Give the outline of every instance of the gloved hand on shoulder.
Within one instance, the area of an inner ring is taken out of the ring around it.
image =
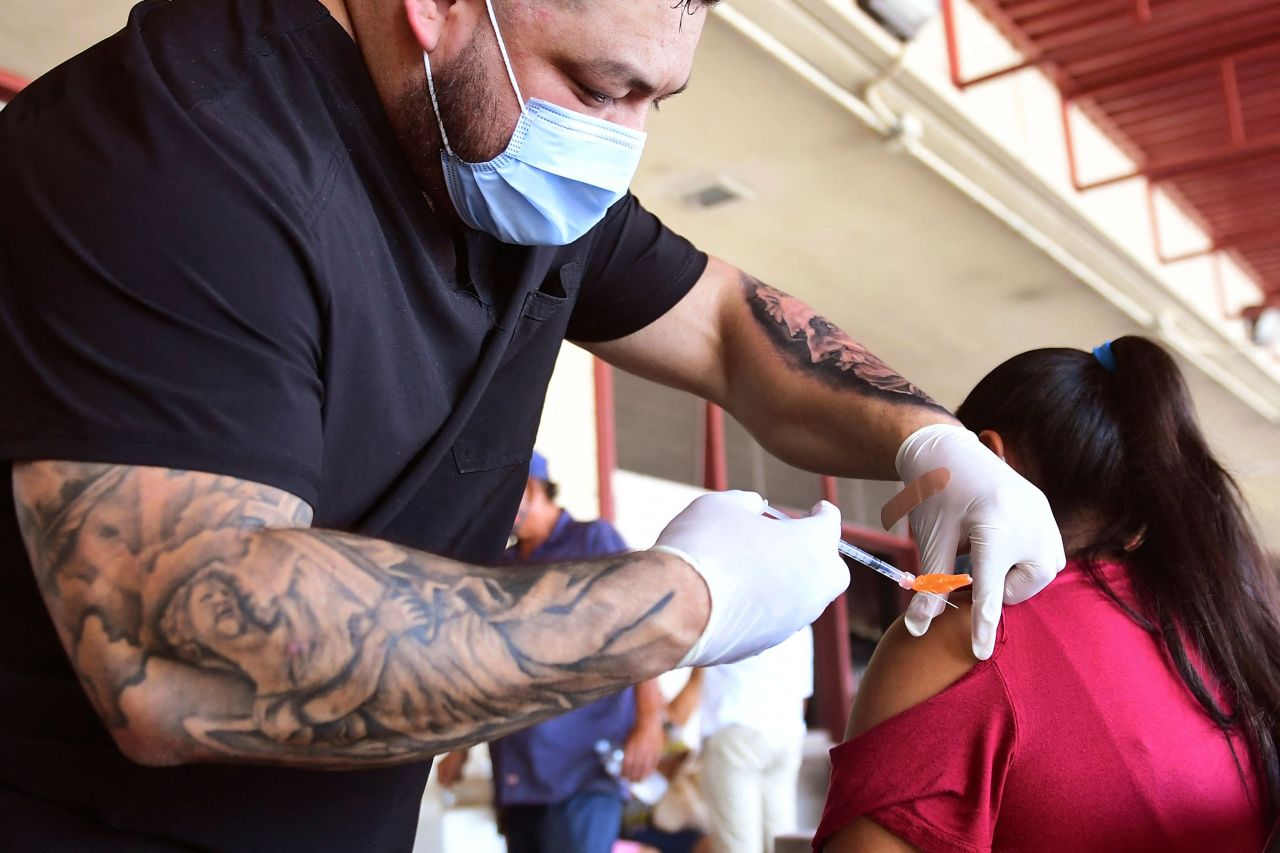
[[[948,468],[951,477],[945,488],[910,512],[910,524],[921,550],[921,572],[953,572],[960,542],[970,541],[973,579],[973,652],[980,660],[991,657],[1003,605],[1023,602],[1046,587],[1066,564],[1061,536],[1045,495],[979,441],[976,435],[959,425],[935,424],[920,429],[907,438],[896,455],[896,468],[905,483],[938,468]],[[904,617],[908,631],[919,637],[945,606],[938,598],[917,593]]]

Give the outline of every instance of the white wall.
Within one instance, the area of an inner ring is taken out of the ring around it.
[[[550,385],[535,446],[548,459],[551,478],[560,486],[559,503],[578,519],[592,519],[599,516],[597,477],[597,445],[595,423],[595,396],[593,376],[593,356],[576,346],[566,343],[562,347]]]
[[[617,470],[614,477],[616,525],[631,548],[643,549],[651,546],[667,523],[695,498],[707,492],[703,489],[624,470]]]

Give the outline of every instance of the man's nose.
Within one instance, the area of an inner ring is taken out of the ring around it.
[[[638,132],[645,132],[647,121],[652,110],[652,101],[646,101],[624,104],[610,117],[611,121],[628,129]]]

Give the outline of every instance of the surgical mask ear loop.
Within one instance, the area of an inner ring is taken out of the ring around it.
[[[525,103],[512,66],[496,17],[493,5],[493,0],[486,0],[485,4],[508,76],[523,113],[525,109]]]
[[[430,97],[446,152],[451,156],[454,156],[443,122],[439,107],[430,63],[429,54],[424,51],[423,56]]]
[[[485,6],[494,31],[498,47],[510,82],[517,97],[522,114],[525,110],[525,103],[519,86],[499,27],[491,0],[486,0]],[[443,122],[439,106],[431,68],[429,53],[423,52],[429,93],[446,152],[451,156],[454,156]]]

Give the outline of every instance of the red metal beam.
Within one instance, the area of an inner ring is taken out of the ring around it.
[[[1043,61],[1040,57],[1032,57],[1014,65],[968,79],[963,76],[959,51],[958,31],[954,15],[954,0],[942,0],[941,6],[951,82],[959,89],[963,90],[969,87],[1037,66]]]
[[[1061,100],[1061,116],[1070,176],[1074,188],[1080,193],[1144,176],[1151,181],[1160,181],[1192,174],[1217,167],[1280,153],[1280,133],[1275,133],[1242,142],[1235,142],[1206,148],[1192,155],[1145,164],[1129,172],[1086,182],[1080,180],[1070,114],[1071,100],[1063,96]]]
[[[728,489],[727,458],[725,439],[724,415],[722,410],[715,404],[708,402],[705,406],[705,444],[703,486],[712,491],[720,491]]]
[[[853,670],[846,596],[841,593],[825,610],[813,625],[814,637],[815,696],[820,723],[827,731],[833,742],[840,743],[843,739],[854,695]]]
[[[1077,191],[1081,191],[1081,183],[1079,179],[1078,166],[1073,133],[1070,118],[1070,112],[1071,102],[1064,97],[1060,97],[1060,114],[1064,136],[1064,144],[1070,180]]]
[[[830,476],[821,476],[822,495],[823,499],[834,505],[838,505],[838,489],[837,478]]]
[[[1077,2],[1067,9],[1056,3],[1046,7],[1055,15],[1071,14],[1074,25],[1033,31],[1036,20],[1017,7],[990,1],[975,3],[1026,56],[1024,61],[968,79],[963,75],[954,0],[941,0],[950,76],[957,88],[963,89],[1034,67],[1049,64],[1045,71],[1056,77],[1055,69],[1071,67],[1078,75],[1081,65],[1130,66],[1112,77],[1091,85],[1088,90],[1071,89],[1072,97],[1151,74],[1164,74],[1223,59],[1223,53],[1213,51],[1191,58],[1181,48],[1163,64],[1150,65],[1168,51],[1157,50],[1155,43],[1145,44],[1135,39],[1131,27],[1154,27],[1146,41],[1174,44],[1181,41],[1181,32],[1189,27],[1209,26],[1232,13],[1216,6],[1205,6],[1198,0],[1186,0],[1175,8],[1162,9],[1159,17],[1154,19],[1147,0],[1135,0],[1134,16],[1118,16],[1104,8],[1099,15],[1088,11],[1087,3]],[[1272,34],[1262,33],[1260,42],[1247,47],[1246,54],[1274,49],[1278,43]],[[1250,12],[1254,0],[1234,0],[1239,9]],[[1227,50],[1233,53],[1241,47],[1232,44]]]
[[[1150,164],[1129,174],[1112,177],[1077,186],[1081,192],[1140,176],[1156,181],[1167,180],[1194,174],[1222,165],[1228,165],[1280,154],[1280,132],[1252,140],[1242,145],[1231,144],[1212,148],[1191,156],[1171,159]]]
[[[1161,226],[1155,197],[1156,185],[1152,182],[1147,182],[1146,189],[1146,203],[1154,252],[1160,263],[1167,265],[1204,256],[1215,253],[1218,248],[1212,240],[1208,246],[1203,248],[1176,255],[1166,255],[1164,251]]]
[[[1012,24],[1036,43],[1039,50],[1062,64],[1096,63],[1103,58],[1113,59],[1123,56],[1138,58],[1151,55],[1153,50],[1174,50],[1188,60],[1195,58],[1191,50],[1211,48],[1213,37],[1236,42],[1238,32],[1269,26],[1269,13],[1255,0],[1216,0],[1212,4],[1200,0],[1165,0],[1158,17],[1145,24],[1136,23],[1127,15],[1103,15],[1069,26],[1040,32],[1019,16],[1013,16]],[[980,5],[990,5],[992,0],[980,0]]]
[[[1102,7],[1073,3],[1065,6],[1060,4],[1050,13],[1035,16],[1015,15],[1015,23],[1036,41],[1048,45],[1071,45],[1084,38],[1106,35],[1134,23],[1134,16],[1110,4]]]
[[[1273,37],[1267,37],[1248,45],[1231,44],[1195,57],[1173,57],[1161,62],[1148,62],[1144,65],[1131,64],[1115,68],[1108,77],[1071,90],[1070,95],[1074,98],[1105,95],[1116,89],[1135,85],[1148,86],[1155,81],[1184,75],[1188,72],[1217,64],[1228,58],[1240,62],[1280,51],[1280,41]]]
[[[1231,319],[1227,302],[1225,283],[1222,269],[1221,252],[1213,254],[1213,280],[1216,303],[1223,318]]]
[[[1212,280],[1215,302],[1223,319],[1232,319],[1227,303],[1224,277],[1222,269],[1222,255],[1220,250],[1224,247],[1217,241],[1213,241],[1207,247],[1172,256],[1165,255],[1162,242],[1159,216],[1155,199],[1155,185],[1148,182],[1146,197],[1150,224],[1155,254],[1162,264],[1171,264],[1196,258],[1212,256]]]
[[[854,695],[853,671],[847,600],[846,594],[841,593],[824,611],[814,624],[815,668],[815,700],[818,706],[821,724],[825,727],[832,741],[837,743],[842,742]],[[838,505],[837,481],[834,477],[822,476],[821,481],[823,498],[834,505]]]
[[[1229,133],[1232,144],[1243,146],[1246,140],[1246,133],[1240,92],[1236,74],[1235,58],[1228,57],[1221,60],[1220,73],[1222,89],[1227,112]]]
[[[0,69],[0,101],[6,102],[10,100],[29,84],[27,80],[11,72]]]
[[[613,489],[613,476],[616,469],[616,431],[613,375],[611,366],[599,359],[593,359],[593,375],[595,394],[595,417],[597,448],[597,482],[599,517],[614,522],[616,508]]]

